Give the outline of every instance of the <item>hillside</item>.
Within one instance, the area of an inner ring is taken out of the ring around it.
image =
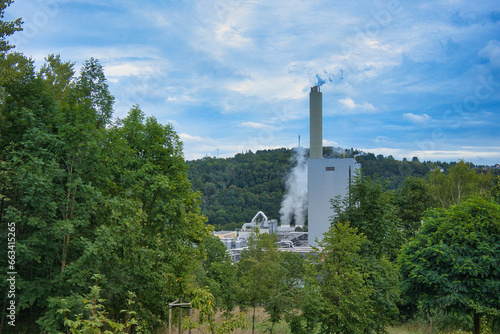
[[[189,175],[194,190],[202,192],[202,211],[209,219],[209,223],[213,225],[218,229],[233,229],[248,221],[259,211],[263,211],[271,218],[278,218],[280,205],[285,189],[285,181],[287,173],[292,167],[290,159],[292,150],[283,148],[274,150],[251,152],[243,154],[237,154],[234,158],[218,159],[209,157],[194,161],[188,161]]]
[[[268,217],[274,219],[279,219],[279,211],[285,190],[285,181],[290,170],[293,166],[292,158],[292,150],[285,148],[280,149],[250,152],[239,154],[232,158],[218,159],[210,157],[187,162],[189,169],[189,176],[194,190],[202,192],[202,213],[208,217],[210,223],[218,230],[238,228],[243,223],[247,222],[259,211],[265,212]],[[338,148],[324,147],[325,156],[332,158],[349,157],[355,157],[358,162],[362,164],[364,175],[382,179],[389,189],[396,190],[408,176],[425,178],[432,169],[440,167],[446,171],[457,163],[428,162],[421,162],[416,158],[400,161],[392,157],[376,156],[370,152],[366,154],[353,149],[342,150]]]

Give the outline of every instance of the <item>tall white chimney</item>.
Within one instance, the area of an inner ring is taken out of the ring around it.
[[[310,94],[310,159],[323,159],[322,138],[322,94],[320,91],[319,86],[312,86]]]

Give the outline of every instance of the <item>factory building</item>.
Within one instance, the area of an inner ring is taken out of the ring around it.
[[[349,194],[349,188],[353,181],[353,177],[360,172],[361,165],[352,158],[340,159],[326,159],[323,157],[322,114],[322,94],[318,86],[311,87],[310,98],[310,157],[308,163],[308,237],[309,246],[317,246],[316,238],[321,240],[323,233],[327,232],[330,227],[331,217],[335,214],[332,209],[330,200],[339,196],[343,198]]]
[[[226,247],[231,256],[232,262],[237,262],[240,260],[242,251],[247,248],[247,243],[250,236],[251,236],[255,229],[258,229],[260,233],[275,234],[279,238],[277,243],[281,251],[287,251],[297,253],[303,255],[311,253],[313,250],[308,245],[307,232],[295,232],[294,228],[278,226],[278,221],[273,219],[269,220],[265,214],[260,210],[254,217],[250,223],[244,223],[240,231],[224,231],[214,232],[215,236],[219,237]],[[259,216],[263,220],[258,221]]]

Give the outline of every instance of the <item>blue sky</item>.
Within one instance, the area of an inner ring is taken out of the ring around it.
[[[161,123],[171,123],[184,141],[185,159],[197,159],[206,155],[228,157],[243,151],[297,146],[298,134],[304,147],[309,145],[308,93],[319,77],[327,82],[323,85],[324,143],[345,148],[353,147],[377,154],[392,155],[397,159],[417,157],[421,160],[455,161],[462,159],[479,164],[500,164],[500,8],[497,1],[456,0],[414,1],[386,0],[382,1],[266,0],[133,1],[129,0],[17,0],[6,12],[6,19],[22,16],[25,30],[10,39],[20,51],[33,58],[39,67],[49,53],[60,54],[62,59],[76,62],[77,69],[88,57],[98,58],[104,66],[111,92],[116,98],[115,117],[124,117],[133,104],[138,103],[146,114],[155,116]]]

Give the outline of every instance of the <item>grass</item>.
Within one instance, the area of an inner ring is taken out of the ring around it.
[[[388,334],[430,334],[430,329],[427,323],[417,323],[409,323],[393,326],[387,328]],[[260,307],[256,309],[255,334],[265,334],[267,329],[271,322],[267,321],[268,317],[263,308]],[[281,321],[280,323],[276,324],[273,330],[273,334],[291,334],[288,325],[285,321]],[[232,333],[236,334],[251,334],[252,332],[251,325],[252,327],[252,311],[250,308],[247,312],[247,316],[249,323],[249,328],[241,330],[237,330]],[[192,334],[200,334],[204,332],[206,328],[201,328],[203,332],[197,329],[191,331]],[[158,334],[168,334],[168,326],[157,333]],[[172,334],[178,334],[178,328],[176,327],[172,329]],[[183,334],[188,334],[187,330],[183,332]],[[239,310],[235,311],[239,313]]]
[[[395,326],[392,326],[387,328],[388,334],[429,334],[430,330],[427,325],[417,323],[415,324],[410,323],[408,324],[403,324]]]
[[[256,309],[255,328],[255,334],[264,334],[270,324],[271,323],[267,321],[268,317],[265,313],[263,307],[259,307]],[[273,334],[290,334],[287,323],[283,321],[274,326]],[[232,333],[237,334],[252,334],[252,309],[247,310],[247,311],[247,317],[249,324],[249,328],[240,330],[237,330]],[[197,329],[192,330],[191,333],[193,334],[200,333],[198,334],[204,333],[206,328],[202,327],[203,332]],[[156,334],[168,334],[168,327],[165,327]],[[177,325],[172,328],[172,334],[177,334],[179,333]],[[182,332],[183,334],[187,334],[188,330]],[[196,319],[196,313],[192,318]],[[220,318],[220,314],[218,314],[219,320]],[[239,310],[234,311],[239,313]]]

